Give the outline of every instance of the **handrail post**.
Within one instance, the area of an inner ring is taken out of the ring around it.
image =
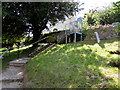
[[[74,43],[76,43],[76,31],[74,34]]]
[[[66,43],[67,45],[67,34],[66,29],[65,31]]]

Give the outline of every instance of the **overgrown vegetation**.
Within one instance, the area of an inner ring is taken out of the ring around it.
[[[111,54],[107,51],[114,50],[118,50],[118,43],[120,43],[120,41],[116,40],[112,40],[106,41],[108,40],[104,41],[100,41],[102,42],[99,44],[96,43],[91,41],[87,42],[79,42],[75,44],[73,43],[57,45],[54,47],[36,56],[30,60],[29,61],[27,65],[27,69],[26,72],[28,76],[27,82],[26,83],[26,87],[33,88],[120,88],[120,86],[118,86],[118,68],[116,67],[112,67],[106,64],[109,62],[118,62],[118,55],[114,54]],[[102,86],[103,82],[105,84]]]

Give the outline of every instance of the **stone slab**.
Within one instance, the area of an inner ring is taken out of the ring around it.
[[[27,63],[29,58],[22,58],[18,59],[14,61],[10,61],[9,64],[26,64]]]
[[[3,89],[6,88],[22,88],[23,84],[22,82],[2,82],[2,87]],[[1,85],[1,81],[0,83]],[[11,89],[11,90],[12,90],[13,89]]]
[[[10,67],[6,69],[6,70],[1,73],[0,72],[0,76],[3,76],[1,77],[0,77],[0,81],[6,81],[6,80],[10,81],[14,80],[13,81],[17,80],[15,81],[23,79],[23,68],[22,67],[18,67],[10,66]]]

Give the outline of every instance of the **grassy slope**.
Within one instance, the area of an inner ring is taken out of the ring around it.
[[[2,59],[2,70],[5,70],[8,66],[8,64],[10,61],[18,59],[18,58],[27,57],[28,55],[29,54],[35,50],[37,48],[27,47],[19,49],[19,52],[18,49],[11,50],[9,54],[9,52],[6,53]],[[4,49],[4,48],[3,47],[3,49]],[[6,48],[5,47],[5,49],[6,49]],[[18,55],[18,53],[19,53],[19,54]]]
[[[103,41],[99,44],[92,42],[84,42],[84,44],[79,42],[76,44],[65,44],[57,45],[54,47],[36,56],[30,60],[27,66],[28,80],[27,87],[34,88],[59,88],[63,87],[67,88],[88,87],[94,88],[99,87],[105,80],[107,83],[108,84],[104,87],[115,88],[119,87],[118,84],[118,68],[109,66],[105,64],[111,61],[118,61],[118,56],[114,54],[109,54],[106,50],[110,51],[111,50],[118,50],[118,42],[120,42],[120,41]]]

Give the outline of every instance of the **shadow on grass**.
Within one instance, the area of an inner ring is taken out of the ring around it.
[[[77,48],[79,47],[76,45],[66,45],[62,44],[64,45],[58,45],[50,49],[39,55],[38,55],[31,60],[30,61],[27,67],[28,77],[28,79],[31,84],[28,84],[28,87],[37,88],[61,88],[59,87],[66,88],[100,88],[98,87],[105,88],[118,88],[118,84],[116,80],[119,79],[115,76],[118,74],[118,69],[113,67],[107,66],[106,63],[108,62],[109,58],[108,56],[102,56],[96,53],[100,51],[95,51],[90,48]],[[102,86],[103,83],[105,83],[106,84]],[[80,47],[82,47],[83,46],[78,46]]]
[[[26,57],[35,50],[38,48],[36,47],[29,47],[29,48],[17,50],[11,50],[11,51],[6,53],[2,59],[2,68],[3,70],[7,68],[8,67],[8,63],[13,60],[15,60],[19,58]]]

